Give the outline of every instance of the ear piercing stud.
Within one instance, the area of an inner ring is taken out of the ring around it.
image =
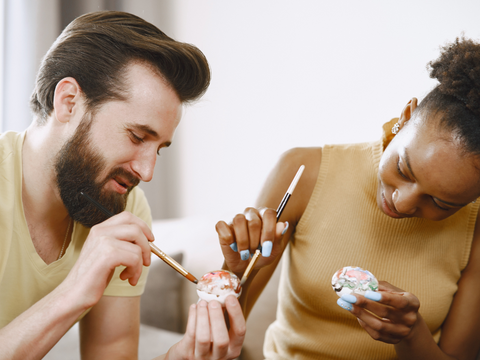
[[[391,132],[395,135],[397,134],[400,128],[400,124],[397,121],[397,124],[396,122],[392,128]]]

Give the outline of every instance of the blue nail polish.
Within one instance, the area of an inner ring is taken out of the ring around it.
[[[341,299],[348,302],[352,304],[356,303],[357,299],[354,295],[348,294],[346,294],[341,296]]]
[[[272,241],[266,241],[263,243],[262,252],[262,256],[265,257],[269,257],[271,254],[272,249],[273,245]]]
[[[241,260],[248,260],[250,256],[250,254],[249,250],[243,250],[240,252]]]
[[[344,309],[350,311],[353,309],[353,305],[350,303],[345,301],[340,298],[337,300],[337,304]]]
[[[289,223],[287,222],[285,222],[285,226],[284,230],[283,230],[281,235],[284,235],[286,232],[289,226]]]
[[[366,290],[365,297],[368,299],[375,301],[380,301],[382,298],[382,296],[380,292],[376,292],[368,290],[367,292]]]
[[[230,245],[231,249],[235,252],[238,252],[237,243],[235,242],[231,244]]]

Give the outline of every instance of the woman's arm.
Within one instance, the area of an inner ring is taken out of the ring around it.
[[[476,223],[470,256],[468,264],[464,270],[458,284],[458,289],[449,312],[442,328],[442,333],[439,345],[442,350],[458,359],[475,359],[480,350],[479,334],[480,332],[480,287],[479,283],[480,269],[480,213],[478,214]]]
[[[250,259],[242,260],[240,254],[243,249],[253,253],[259,244],[263,244],[267,241],[272,241],[273,245],[270,257],[261,257],[258,261],[254,270],[243,287],[242,295],[239,299],[246,318],[272,275],[290,238],[308,203],[316,183],[321,161],[321,148],[296,148],[284,153],[279,161],[271,172],[256,202],[256,208],[247,208],[243,214],[237,214],[230,225],[222,221],[217,224],[217,230],[225,259],[224,268],[232,271],[241,277]],[[305,169],[293,194],[283,212],[280,221],[289,223],[286,232],[282,235],[285,226],[280,223],[276,224],[276,212],[277,208],[290,184],[301,165],[305,165]],[[260,208],[270,209],[261,216]],[[236,251],[232,250],[231,245],[236,242]]]

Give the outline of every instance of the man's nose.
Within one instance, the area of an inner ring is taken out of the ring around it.
[[[147,182],[151,181],[153,177],[155,167],[156,159],[156,153],[152,155],[153,154],[147,154],[143,152],[138,155],[137,159],[133,160],[131,164],[132,169],[142,181]]]
[[[406,187],[404,188],[395,190],[392,195],[392,201],[394,205],[397,212],[407,215],[411,215],[415,213],[417,209],[418,198],[415,193],[414,189]]]

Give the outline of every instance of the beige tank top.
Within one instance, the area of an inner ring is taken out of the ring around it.
[[[338,297],[331,287],[331,279],[334,272],[345,266],[358,266],[369,270],[380,280],[384,280],[417,296],[421,302],[420,312],[437,342],[440,338],[441,326],[445,319],[457,288],[457,283],[468,261],[479,203],[470,204],[447,219],[437,222],[417,218],[395,219],[385,216],[377,206],[376,197],[378,164],[388,138],[384,135],[383,141],[361,144],[324,146],[322,154],[322,161],[316,185],[308,205],[285,252],[278,296],[277,320],[267,330],[264,351],[266,359],[306,359],[383,360],[396,358],[394,347],[372,339],[361,327],[354,316],[336,304]],[[385,126],[388,130],[392,123]]]

